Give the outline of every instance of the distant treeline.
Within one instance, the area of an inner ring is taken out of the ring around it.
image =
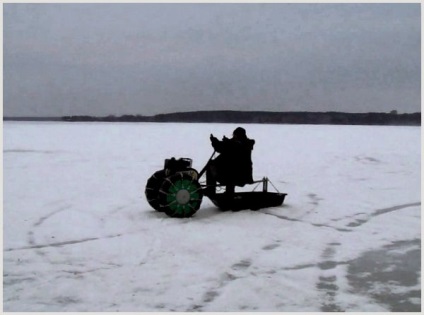
[[[378,113],[374,112],[366,113],[321,112],[276,112],[254,111],[195,111],[193,112],[181,112],[177,113],[161,114],[153,116],[131,115],[116,116],[110,115],[105,117],[85,116],[65,116],[57,118],[47,118],[21,119],[9,117],[5,117],[4,120],[41,120],[79,122],[165,122],[204,123],[246,123],[269,124],[320,124],[343,125],[398,125],[421,126],[421,113],[399,114],[395,111],[388,113]]]

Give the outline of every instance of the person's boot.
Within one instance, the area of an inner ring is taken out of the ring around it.
[[[235,188],[233,185],[227,185],[226,188],[225,192],[225,196],[229,199],[233,199],[234,198]]]
[[[213,173],[213,171],[210,166],[209,167],[206,171],[206,188],[204,188],[203,193],[206,196],[211,197],[209,196],[214,196],[216,193],[216,182],[215,177]]]
[[[207,187],[203,189],[203,194],[208,197],[212,197],[215,196],[216,192],[216,188],[215,185],[207,185]]]

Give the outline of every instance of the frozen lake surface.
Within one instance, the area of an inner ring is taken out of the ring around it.
[[[194,168],[200,171],[213,152],[208,138],[211,132],[217,137],[230,136],[236,124],[57,123],[5,122],[3,126],[3,162],[4,180],[3,301],[4,311],[275,311],[421,311],[421,168],[420,127],[280,125],[244,125],[249,137],[257,140],[252,156],[255,180],[267,175],[278,190],[288,194],[283,206],[255,211],[221,212],[205,197],[198,213],[187,219],[174,219],[153,210],[148,204],[144,195],[146,181],[156,171],[162,168],[164,159],[174,156],[192,158]]]

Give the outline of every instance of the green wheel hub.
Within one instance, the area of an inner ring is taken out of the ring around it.
[[[199,183],[189,175],[180,173],[174,175],[167,179],[165,181],[161,189],[162,196],[161,203],[162,207],[164,207],[166,214],[173,217],[191,217],[199,208],[203,197]]]

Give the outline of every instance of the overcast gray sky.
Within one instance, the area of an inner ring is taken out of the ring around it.
[[[421,52],[421,19],[420,4],[291,4],[285,3],[263,4],[201,4],[197,3],[159,4],[136,3],[126,4],[9,4],[4,5],[4,116],[120,115],[129,114],[151,115],[168,112],[199,110],[228,110],[386,112],[397,109],[399,113],[421,111]]]

